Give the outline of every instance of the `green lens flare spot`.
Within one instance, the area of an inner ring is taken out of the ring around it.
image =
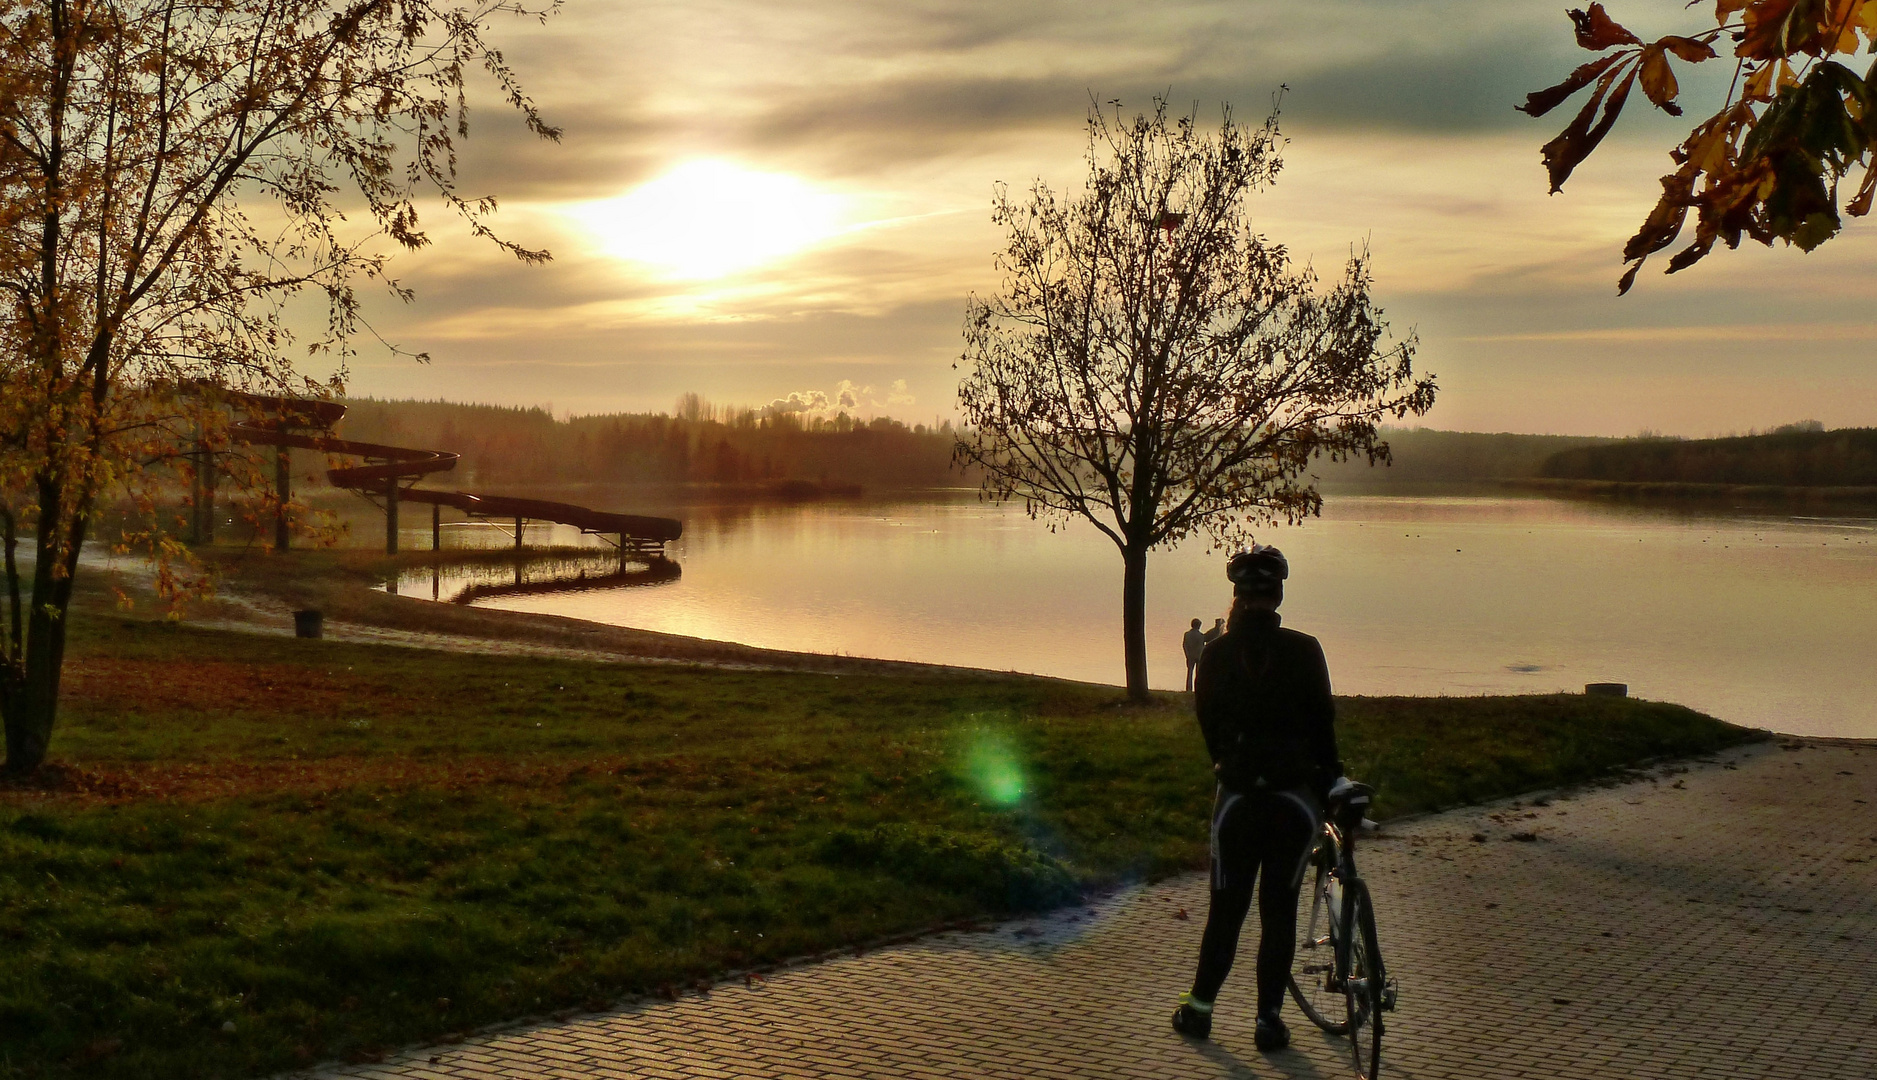
[[[981,733],[974,738],[967,759],[967,770],[984,800],[1002,806],[1011,806],[1021,801],[1025,790],[1024,776],[1020,762],[1006,739],[991,733]]]

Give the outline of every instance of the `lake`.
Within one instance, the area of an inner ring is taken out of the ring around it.
[[[1498,494],[1412,496],[1331,493],[1321,518],[1259,533],[1291,558],[1284,623],[1322,639],[1338,693],[1427,695],[1580,691],[1586,682],[1626,682],[1634,696],[1680,702],[1735,722],[1812,736],[1877,737],[1877,518],[1802,518],[1771,512],[1699,513]],[[1121,683],[1120,558],[1111,544],[1088,526],[1070,523],[1054,534],[1016,508],[980,504],[971,493],[941,493],[924,500],[686,509],[686,536],[668,547],[681,572],[604,581],[617,562],[604,552],[529,566],[522,591],[507,587],[514,570],[458,568],[412,571],[397,583],[401,594],[448,598],[480,582],[476,603],[776,648],[943,663]],[[1223,556],[1198,540],[1151,557],[1148,599],[1150,675],[1155,688],[1180,689],[1185,676],[1178,639],[1194,616],[1211,625],[1230,601]],[[504,541],[486,525],[453,528],[447,545],[483,546]],[[529,543],[582,543],[570,528],[530,528]]]

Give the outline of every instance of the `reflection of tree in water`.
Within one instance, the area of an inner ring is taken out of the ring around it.
[[[497,598],[542,595],[660,585],[680,579],[681,565],[664,557],[645,557],[606,551],[589,553],[556,553],[490,558],[485,555],[438,563],[405,576],[401,584],[408,590],[414,585],[421,588],[423,576],[430,577],[430,599],[466,605]],[[389,592],[398,593],[399,581],[388,584]]]

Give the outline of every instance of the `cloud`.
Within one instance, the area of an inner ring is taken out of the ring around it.
[[[828,395],[819,390],[791,392],[785,397],[775,399],[766,407],[766,411],[772,414],[798,414],[825,411],[829,405]]]
[[[771,415],[846,412],[855,412],[863,409],[878,410],[887,405],[912,405],[916,399],[908,392],[906,379],[895,379],[883,399],[872,385],[857,384],[853,380],[843,378],[836,382],[831,394],[817,389],[794,391],[769,403],[763,410]]]
[[[1869,341],[1877,338],[1877,324],[1851,322],[1836,322],[1825,324],[1793,324],[1781,323],[1601,327],[1562,330],[1458,336],[1458,342],[1578,342],[1665,343],[1738,342],[1750,341],[1783,343],[1797,341]]]
[[[1443,375],[1439,423],[1565,431],[1582,401],[1589,362],[1606,388],[1635,375],[1701,387],[1695,356],[1725,351],[1727,371],[1751,372],[1774,356],[1794,389],[1775,403],[1742,391],[1711,426],[1756,427],[1801,414],[1844,423],[1877,417],[1877,372],[1854,347],[1869,337],[1852,312],[1869,309],[1877,276],[1855,235],[1816,253],[1730,251],[1670,280],[1653,273],[1620,304],[1611,298],[1621,247],[1653,201],[1677,123],[1634,95],[1616,131],[1560,197],[1547,197],[1538,150],[1576,106],[1535,121],[1511,107],[1582,60],[1559,9],[1493,0],[1166,0],[930,0],[900,5],[858,0],[587,0],[536,26],[521,20],[491,34],[565,141],[537,141],[483,87],[463,159],[463,192],[503,198],[496,226],[508,238],[555,251],[551,266],[525,269],[430,210],[437,245],[394,264],[419,302],[369,301],[377,328],[436,361],[423,369],[367,351],[354,366],[358,392],[658,409],[687,389],[791,412],[953,410],[963,298],[1000,287],[992,259],[1004,238],[988,217],[991,184],[1044,178],[1057,192],[1078,187],[1090,95],[1142,109],[1159,92],[1213,124],[1222,100],[1255,124],[1277,85],[1285,83],[1286,174],[1253,205],[1255,226],[1332,276],[1356,243],[1373,248],[1379,295],[1399,333],[1419,324],[1423,364]],[[605,255],[569,205],[614,197],[698,157],[791,174],[853,201],[851,229],[790,259],[711,283],[671,285]],[[1699,25],[1703,12],[1632,4],[1616,14],[1645,39]],[[1693,118],[1732,70],[1731,62],[1676,68]],[[1622,428],[1685,426],[1636,394]]]
[[[564,11],[538,28],[516,27],[501,40],[534,97],[567,134],[559,146],[536,141],[490,99],[465,159],[468,185],[520,197],[603,197],[657,172],[659,163],[692,156],[741,155],[774,167],[793,163],[825,175],[866,175],[920,161],[975,155],[1033,132],[1061,133],[1076,144],[1091,96],[1143,107],[1155,93],[1170,93],[1179,104],[1231,102],[1254,120],[1279,84],[1289,84],[1286,112],[1302,126],[1450,131],[1531,124],[1511,106],[1578,61],[1560,12],[1489,0],[1284,0],[1255,4],[1181,0],[1161,4],[980,0],[894,5],[818,0],[780,6],[752,0],[635,4],[628,18],[619,0],[599,0]]]

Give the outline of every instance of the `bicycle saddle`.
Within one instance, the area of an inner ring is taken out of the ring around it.
[[[1372,786],[1356,781],[1344,776],[1337,779],[1328,792],[1328,801],[1333,804],[1342,803],[1353,805],[1366,804],[1372,801],[1375,790]]]

